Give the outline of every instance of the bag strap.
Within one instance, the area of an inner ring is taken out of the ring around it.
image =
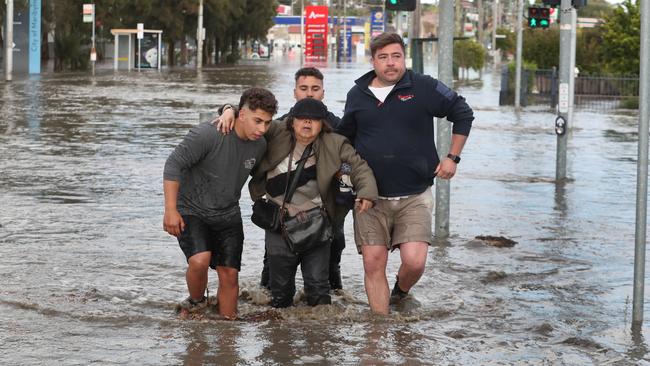
[[[283,204],[291,202],[292,197],[297,187],[298,181],[303,169],[306,162],[311,153],[312,145],[313,144],[309,144],[303,152],[298,164],[293,178],[289,187],[285,192]],[[291,167],[291,160],[293,153],[293,149],[292,149],[289,160],[289,171],[288,175],[290,175]],[[295,148],[295,143],[293,144],[294,148]]]
[[[287,178],[287,185],[285,189],[285,193],[284,198],[282,205],[280,209],[280,221],[283,226],[285,215],[285,207],[286,203],[290,202],[293,195],[297,187],[299,177],[308,158],[311,152],[312,144],[308,145],[303,152],[298,164],[293,178],[289,185],[289,179],[291,171],[292,163],[293,152],[295,148],[296,143],[295,139],[292,139],[292,144],[289,159]]]

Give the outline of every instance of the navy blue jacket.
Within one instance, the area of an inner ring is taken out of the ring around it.
[[[423,75],[407,70],[383,103],[377,99],[368,87],[376,75],[374,71],[370,71],[355,81],[356,85],[348,92],[343,119],[336,131],[349,138],[354,144],[357,151],[369,164],[375,175],[380,196],[393,197],[420,194],[432,185],[439,160],[434,140],[434,128],[433,117],[446,118],[453,123],[453,134],[468,135],[474,118],[472,110],[463,98],[441,82],[427,75]]]

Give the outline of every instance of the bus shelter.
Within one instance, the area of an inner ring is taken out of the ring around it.
[[[138,29],[111,29],[111,32],[114,36],[114,70],[130,70],[134,68],[156,69],[160,70],[161,66],[162,46],[162,30],[144,30],[142,39],[137,39]],[[138,48],[138,42],[140,42],[140,48]]]

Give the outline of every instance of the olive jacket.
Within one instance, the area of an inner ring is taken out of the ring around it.
[[[376,201],[378,197],[377,187],[374,175],[368,164],[358,154],[346,138],[335,133],[321,133],[312,144],[316,159],[317,185],[322,201],[330,219],[335,223],[343,220],[348,209],[335,204],[335,196],[338,186],[334,178],[344,161],[352,166],[350,177],[358,198]],[[273,169],[284,159],[289,155],[292,145],[292,133],[287,129],[284,121],[273,121],[271,126],[265,135],[267,142],[267,151],[261,161],[257,164],[252,173],[252,178],[249,183],[250,196],[254,200],[261,198],[266,192],[266,178],[267,172]]]

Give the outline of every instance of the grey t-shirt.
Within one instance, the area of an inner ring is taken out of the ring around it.
[[[164,180],[180,181],[180,187],[177,204],[177,209],[181,215],[195,215],[207,219],[227,213],[238,206],[242,188],[248,177],[252,168],[259,162],[266,150],[266,140],[262,138],[256,141],[243,140],[238,137],[235,131],[227,135],[222,134],[218,129],[211,124],[207,122],[194,126],[167,159],[164,169]]]

